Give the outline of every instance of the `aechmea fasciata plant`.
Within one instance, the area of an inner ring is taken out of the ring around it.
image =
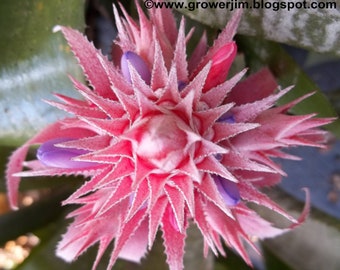
[[[83,70],[88,81],[88,86],[71,77],[76,90],[83,96],[83,101],[56,93],[59,101],[46,101],[51,105],[68,112],[71,116],[49,125],[13,153],[8,163],[7,182],[10,205],[17,209],[18,189],[21,177],[72,175],[83,175],[89,179],[63,203],[81,205],[68,215],[73,221],[57,247],[57,255],[68,261],[73,261],[92,245],[99,243],[98,255],[93,265],[94,270],[112,241],[114,245],[107,268],[112,268],[118,258],[139,262],[152,246],[158,229],[162,232],[168,266],[172,270],[182,270],[186,232],[189,226],[198,226],[204,240],[204,255],[210,250],[215,254],[225,255],[223,243],[237,251],[247,263],[251,262],[244,246],[245,242],[256,249],[252,239],[276,236],[295,227],[305,220],[309,207],[308,191],[306,205],[299,219],[295,219],[263,193],[259,188],[277,185],[285,173],[271,158],[298,159],[281,150],[293,146],[324,147],[325,132],[317,128],[333,120],[316,118],[314,114],[295,116],[287,113],[295,104],[308,97],[308,95],[282,106],[275,106],[276,101],[292,88],[280,90],[269,70],[264,69],[240,82],[247,70],[241,71],[227,80],[229,69],[237,53],[237,47],[233,39],[242,12],[237,11],[209,49],[204,34],[191,56],[187,56],[186,45],[194,31],[185,34],[185,19],[181,20],[178,29],[172,12],[168,9],[151,9],[147,17],[137,3],[139,21],[134,21],[121,6],[124,18],[120,17],[115,6],[114,11],[118,32],[112,63],[104,56],[78,31],[65,27],[57,27],[64,35]],[[281,229],[274,227],[246,205],[250,202],[269,208],[287,218],[292,223],[289,228]],[[27,152],[31,145],[39,145],[36,160],[25,161]]]

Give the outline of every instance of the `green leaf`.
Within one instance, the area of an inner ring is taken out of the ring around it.
[[[14,239],[21,235],[31,232],[49,223],[57,218],[60,214],[62,210],[61,209],[60,202],[67,197],[65,193],[56,193],[48,199],[43,200],[35,203],[30,206],[24,207],[17,211],[9,212],[0,216],[0,245],[6,242],[6,241]]]
[[[287,264],[274,254],[274,252],[265,245],[262,245],[262,249],[263,255],[265,259],[265,265],[267,270],[294,270],[289,266]]]
[[[84,254],[75,262],[70,264],[65,262],[61,259],[56,256],[55,252],[58,241],[60,241],[62,233],[66,232],[66,227],[69,221],[65,221],[64,217],[61,217],[54,222],[49,224],[43,228],[34,232],[35,236],[36,234],[40,240],[40,244],[34,248],[28,258],[20,265],[15,270],[43,270],[47,269],[51,270],[86,269],[91,269],[91,267],[96,255],[96,247],[90,249]],[[98,270],[105,269],[104,263],[101,263],[98,268]]]
[[[238,36],[237,40],[240,50],[244,53],[247,65],[251,71],[255,71],[265,66],[268,66],[277,79],[279,84],[283,88],[293,85],[295,86],[290,92],[280,99],[280,103],[283,104],[309,93],[316,91],[315,94],[292,108],[292,113],[299,114],[318,113],[318,117],[336,117],[337,115],[333,107],[317,86],[302,70],[288,54],[279,44],[256,38],[251,38],[244,36]],[[337,120],[325,127],[335,134],[336,136],[340,137],[340,121]]]
[[[210,270],[214,269],[214,256],[212,252],[209,252],[206,259],[203,255],[204,245],[203,238],[202,234],[198,228],[192,224],[187,231],[187,236],[185,240],[185,244],[184,265],[184,269],[189,270]]]
[[[248,266],[240,256],[236,254],[232,251],[228,249],[226,249],[227,257],[220,256],[216,259],[215,264],[215,266],[214,270],[235,270],[233,269],[242,270],[256,270],[256,269],[249,266]]]
[[[208,1],[176,0],[176,6],[179,11],[198,21],[213,27],[220,28],[224,27],[235,9],[243,8],[243,15],[238,32],[242,34],[261,37],[270,40],[284,43],[305,48],[311,50],[321,52],[332,52],[340,55],[340,34],[339,27],[340,15],[339,8],[340,4],[338,0],[330,1],[285,1],[252,0],[238,1]],[[310,3],[318,4],[320,8],[313,8]],[[297,5],[292,9],[291,5]]]
[[[80,29],[84,28],[84,0],[57,0],[53,1],[45,0],[1,0],[0,5],[0,28],[6,30],[1,32],[0,46],[1,50],[0,73],[0,113],[2,117],[0,123],[0,145],[17,145],[48,124],[64,114],[42,102],[41,99],[51,99],[51,91],[57,91],[65,94],[71,92],[72,86],[66,74],[71,74],[80,78],[80,70],[77,66],[73,56],[60,33],[52,33],[53,27],[58,24],[65,25]]]
[[[340,265],[339,254],[340,246],[339,221],[331,217],[312,209],[311,215],[303,225],[287,233],[272,239],[267,239],[264,244],[276,257],[285,262],[290,268],[297,270],[317,270],[322,269],[335,270],[340,269]],[[269,193],[272,199],[280,204],[284,208],[288,210],[290,214],[296,217],[300,214],[301,208],[301,204],[291,197],[287,197],[287,194],[277,189],[273,189]],[[277,215],[273,216],[273,213],[266,212],[262,212],[266,218],[277,218]]]

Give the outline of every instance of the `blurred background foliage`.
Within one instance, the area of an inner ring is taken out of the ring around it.
[[[21,185],[21,209],[15,212],[11,211],[7,205],[4,172],[8,156],[15,148],[47,124],[63,116],[63,113],[43,103],[41,99],[50,99],[53,91],[73,96],[76,95],[66,74],[82,79],[81,72],[61,34],[52,32],[53,27],[58,24],[70,26],[84,32],[104,54],[110,54],[111,43],[116,35],[111,0],[1,0],[0,5],[1,52],[0,61],[0,169],[2,173],[0,180],[0,269],[43,270],[90,269],[96,253],[96,247],[91,248],[74,263],[68,264],[55,257],[54,250],[69,221],[64,218],[71,209],[59,206],[61,201],[84,181],[79,178],[37,178],[32,181],[23,181]],[[236,38],[239,50],[234,70],[247,66],[250,74],[265,66],[269,67],[283,88],[293,84],[296,88],[279,102],[285,102],[312,91],[317,91],[313,96],[294,108],[293,114],[316,112],[321,116],[336,116],[340,110],[340,14],[339,9],[274,11],[266,10],[245,10],[239,33]],[[334,134],[327,150],[292,148],[292,153],[305,158],[299,162],[279,161],[289,175],[278,189],[268,190],[268,194],[296,216],[302,209],[303,194],[300,187],[307,187],[311,190],[313,207],[309,220],[301,227],[282,236],[258,244],[264,255],[252,254],[254,268],[258,270],[333,270],[340,269],[340,223],[340,142],[340,125],[338,120],[327,128]],[[202,259],[202,242],[196,229],[192,227],[187,240],[185,269],[206,270],[251,269],[233,251],[227,250],[228,258],[213,258],[210,254],[207,260]],[[225,23],[231,14],[226,9],[199,9],[194,10],[184,9],[175,11],[179,18],[183,12],[187,17],[187,24],[196,28],[195,40],[197,41],[204,28],[212,38]],[[153,249],[140,265],[119,260],[114,269],[167,269],[162,243],[158,237]],[[136,15],[135,1],[121,1],[132,14]],[[105,257],[97,269],[106,269]],[[264,212],[269,218],[273,213]]]

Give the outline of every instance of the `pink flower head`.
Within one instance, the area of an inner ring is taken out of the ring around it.
[[[83,101],[57,94],[61,102],[52,101],[48,103],[71,114],[70,117],[51,124],[13,153],[10,159],[7,172],[9,198],[13,209],[17,206],[18,187],[21,177],[45,175],[69,175],[80,174],[90,178],[63,203],[81,205],[68,216],[75,219],[57,247],[57,255],[68,261],[74,260],[90,246],[99,243],[98,254],[92,269],[95,269],[104,252],[113,240],[114,246],[107,269],[114,265],[118,257],[138,262],[152,246],[158,229],[162,231],[167,261],[171,270],[183,269],[183,260],[186,231],[189,225],[195,224],[203,234],[206,255],[209,248],[216,254],[225,254],[222,242],[234,249],[251,265],[250,259],[243,245],[245,241],[256,249],[251,239],[276,236],[300,224],[307,217],[309,202],[298,220],[292,217],[258,189],[277,184],[284,173],[271,157],[294,158],[281,150],[287,147],[303,145],[322,147],[325,133],[317,128],[332,120],[315,118],[314,114],[298,116],[288,115],[287,111],[306,96],[283,106],[275,106],[275,102],[291,89],[278,90],[274,79],[266,68],[239,83],[246,69],[227,80],[229,69],[236,55],[236,44],[232,40],[242,13],[236,12],[228,24],[218,37],[211,48],[207,48],[205,34],[189,58],[185,47],[193,31],[185,35],[183,18],[178,29],[171,11],[166,9],[150,9],[148,18],[137,4],[139,22],[135,22],[122,7],[125,18],[119,18],[118,11],[114,8],[118,33],[112,63],[95,49],[81,33],[66,27],[59,27],[83,69],[88,81],[89,87],[72,78],[76,90],[84,97]],[[280,229],[274,227],[246,205],[249,201],[266,207],[286,217],[292,224],[290,228]],[[37,160],[24,161],[29,147],[34,144],[39,144]],[[22,171],[23,165],[29,169]]]

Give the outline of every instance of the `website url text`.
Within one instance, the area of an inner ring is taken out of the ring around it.
[[[241,1],[237,0],[221,1],[213,1],[215,2],[207,1],[195,1],[184,3],[186,2],[167,1],[163,1],[145,0],[144,3],[145,8],[150,9],[154,8],[181,9],[188,9],[189,11],[193,11],[197,9],[226,9],[230,11],[237,9],[270,9],[274,11],[284,10],[303,9],[337,9],[337,2],[307,1],[306,0],[300,1],[267,1],[263,0]]]

